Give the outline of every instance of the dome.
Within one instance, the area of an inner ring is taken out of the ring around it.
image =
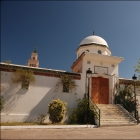
[[[93,43],[100,45],[104,45],[104,46],[108,47],[108,45],[106,41],[102,38],[98,36],[92,35],[93,36],[89,36],[82,40],[82,41],[79,46],[88,45],[92,44]]]

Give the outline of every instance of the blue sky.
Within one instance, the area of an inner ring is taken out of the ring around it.
[[[134,69],[134,65],[136,65],[140,56],[140,2],[138,1],[130,2],[132,1],[114,1],[112,2],[108,1],[102,2],[104,1],[76,1],[78,2],[70,1],[66,2],[62,1],[6,1],[2,1],[1,4],[1,63],[7,60],[11,60],[11,63],[15,64],[26,65],[31,55],[31,53],[34,49],[35,45],[37,45],[37,50],[39,57],[39,67],[46,68],[62,70],[71,71],[71,67],[72,63],[76,60],[76,50],[83,39],[88,36],[92,35],[93,30],[97,36],[104,38],[107,42],[111,51],[113,56],[124,57],[124,61],[119,65],[119,76],[125,78],[131,78],[135,72]]]

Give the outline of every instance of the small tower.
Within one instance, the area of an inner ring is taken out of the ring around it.
[[[38,54],[36,50],[36,46],[35,48],[31,55],[31,59],[28,60],[28,66],[33,67],[38,67],[39,65]]]

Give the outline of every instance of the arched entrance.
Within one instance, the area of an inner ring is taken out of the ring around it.
[[[92,82],[91,93],[91,97],[94,102],[98,104],[108,104],[109,102],[109,80],[108,78],[96,77],[92,77]]]

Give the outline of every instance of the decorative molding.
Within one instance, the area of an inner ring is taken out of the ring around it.
[[[94,66],[94,73],[101,74],[109,75],[108,74],[108,67],[96,66]]]
[[[46,69],[42,69],[35,67],[22,66],[18,65],[18,66],[10,64],[11,65],[4,64],[0,64],[0,69],[1,69],[0,71],[11,72],[15,72],[17,68],[22,68],[26,70],[32,69],[31,70],[33,71],[34,75],[45,76],[51,77],[55,77],[60,78],[60,75],[65,74],[66,74],[73,77],[73,79],[78,80],[82,79],[81,78],[81,75],[77,73],[73,73],[69,72],[58,71]]]
[[[98,78],[99,77],[106,78],[105,75],[106,74],[101,73],[97,73]]]
[[[76,51],[78,51],[79,48],[85,46],[86,47],[87,46],[96,45],[96,47],[100,46],[98,47],[104,47],[108,49],[110,51],[109,47],[108,47],[105,45],[94,43],[90,43],[88,44],[84,44],[79,46]]]

